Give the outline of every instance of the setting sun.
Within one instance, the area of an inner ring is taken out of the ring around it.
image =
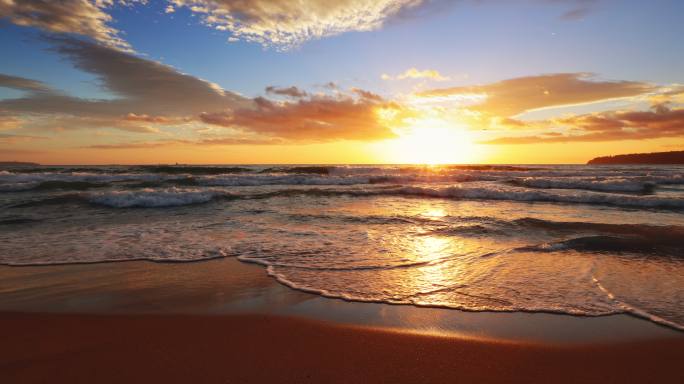
[[[399,133],[399,138],[388,142],[389,149],[387,153],[388,160],[397,163],[432,164],[473,163],[479,159],[480,155],[468,130],[457,126],[449,127],[446,122],[438,120],[422,120],[404,132]]]

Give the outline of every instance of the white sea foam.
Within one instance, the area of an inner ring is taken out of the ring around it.
[[[684,208],[684,199],[653,196],[623,195],[586,191],[571,190],[565,191],[555,191],[520,189],[497,184],[490,184],[486,186],[473,186],[462,184],[442,188],[415,186],[369,192],[369,194],[391,194],[423,196],[464,199],[503,200],[539,202],[551,202],[585,204],[597,204],[632,207],[649,208],[664,208],[677,209]]]
[[[165,207],[189,205],[209,202],[215,197],[220,195],[227,196],[227,194],[211,190],[187,189],[170,188],[168,189],[151,189],[148,188],[136,191],[115,191],[98,193],[92,194],[89,198],[90,202],[117,208],[144,207]]]
[[[516,179],[512,182],[517,185],[534,188],[563,189],[579,189],[599,191],[618,192],[644,192],[649,190],[656,186],[654,182],[635,180],[627,178],[558,178],[552,179],[544,178],[530,177],[528,178]]]

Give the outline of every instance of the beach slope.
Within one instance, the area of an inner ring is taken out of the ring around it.
[[[0,313],[1,344],[0,351],[0,369],[3,383],[155,383],[365,383],[376,382],[399,383],[522,383],[541,382],[570,383],[684,382],[684,371],[681,366],[684,356],[684,338],[624,343],[563,346],[501,342],[338,325],[310,320],[263,315],[211,316],[130,315],[81,315]]]

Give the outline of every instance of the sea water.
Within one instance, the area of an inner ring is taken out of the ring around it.
[[[320,166],[41,166],[0,168],[0,265],[40,265],[148,260],[152,262],[195,262],[224,256],[262,265],[270,276],[295,289],[347,300],[442,307],[473,311],[536,311],[592,316],[627,313],[684,331],[684,168],[675,166]]]

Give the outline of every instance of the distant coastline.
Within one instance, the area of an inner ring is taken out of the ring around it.
[[[587,164],[591,165],[616,164],[684,164],[684,151],[672,151],[668,152],[660,152],[648,153],[628,154],[609,156],[597,157],[589,161]]]

